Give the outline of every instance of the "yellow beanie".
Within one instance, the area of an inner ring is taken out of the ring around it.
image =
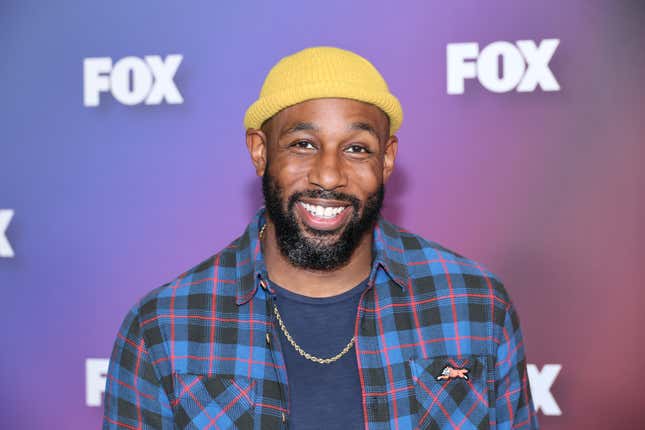
[[[391,94],[385,80],[369,61],[353,52],[333,47],[312,47],[283,58],[270,70],[264,82],[258,99],[247,110],[244,119],[244,127],[259,129],[264,122],[283,109],[307,100],[322,98],[346,98],[360,101],[375,105],[387,114],[390,120],[390,133],[394,134],[401,126],[403,115],[401,106],[397,98]]]

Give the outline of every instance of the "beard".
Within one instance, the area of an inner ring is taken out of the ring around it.
[[[376,192],[367,198],[362,208],[360,200],[354,196],[340,192],[320,190],[316,190],[297,192],[291,195],[285,205],[283,191],[276,182],[274,178],[268,175],[268,165],[262,179],[262,186],[267,213],[275,226],[275,233],[279,250],[294,266],[310,270],[325,271],[333,271],[347,264],[365,234],[371,231],[379,216],[384,197],[384,185],[380,184]],[[302,225],[297,221],[295,213],[295,206],[301,198],[330,199],[346,202],[353,208],[352,217],[345,225],[336,230],[318,230]]]

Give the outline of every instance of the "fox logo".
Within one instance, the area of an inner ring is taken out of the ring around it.
[[[100,93],[110,91],[116,100],[125,105],[136,105],[142,103],[149,105],[159,105],[164,101],[169,104],[181,104],[184,100],[174,81],[175,74],[184,56],[178,54],[169,55],[164,59],[158,55],[150,55],[140,58],[131,56],[122,58],[113,64],[112,57],[101,57],[85,58],[83,64],[84,86],[84,105],[90,107],[100,106]]]

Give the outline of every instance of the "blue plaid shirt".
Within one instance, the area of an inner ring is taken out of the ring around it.
[[[399,228],[381,219],[373,231],[373,263],[367,287],[361,297],[355,324],[355,350],[362,393],[362,411],[365,429],[538,429],[527,376],[524,347],[517,314],[501,282],[479,264]],[[110,361],[106,387],[103,429],[286,429],[289,424],[288,384],[285,364],[270,304],[266,270],[258,237],[259,228],[264,224],[264,210],[260,210],[243,235],[228,247],[143,297],[128,313],[118,333]],[[467,369],[467,378],[441,376],[452,370]]]

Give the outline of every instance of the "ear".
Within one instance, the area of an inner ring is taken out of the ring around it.
[[[247,129],[246,134],[246,144],[250,155],[258,176],[263,176],[266,167],[267,153],[267,145],[268,141],[266,135],[262,130],[256,129]]]
[[[385,183],[388,179],[393,171],[398,147],[398,140],[397,136],[393,135],[388,138],[385,144],[385,148],[383,164],[383,182]]]

